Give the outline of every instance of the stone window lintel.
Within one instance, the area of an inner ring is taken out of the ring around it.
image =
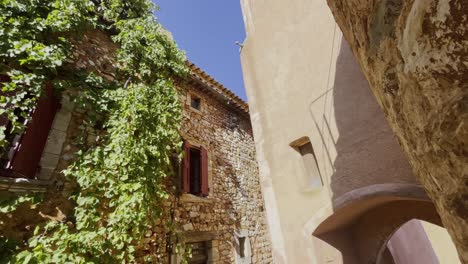
[[[0,176],[0,191],[5,191],[17,193],[45,192],[49,189],[57,185],[57,181],[46,180],[42,180],[22,178],[12,178]]]

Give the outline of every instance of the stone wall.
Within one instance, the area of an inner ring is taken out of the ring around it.
[[[192,145],[202,146],[208,150],[209,197],[200,197],[189,194],[183,194],[179,197],[171,197],[169,206],[173,208],[175,220],[182,228],[186,242],[213,241],[210,252],[209,263],[272,263],[269,236],[265,220],[263,200],[260,186],[253,139],[250,122],[247,113],[228,106],[218,100],[215,95],[211,94],[199,83],[193,81],[180,84],[181,97],[184,107],[182,129],[181,133],[184,139]],[[147,235],[147,242],[154,245],[159,244],[156,254],[163,257],[170,255],[164,245],[160,227]],[[251,246],[246,251],[246,257],[239,258],[238,236],[247,237],[246,245]],[[191,95],[201,99],[201,111],[194,109],[189,105]],[[152,252],[151,247],[146,248],[147,253]],[[148,254],[141,253],[142,257]]]
[[[61,105],[55,117],[39,164],[40,168],[34,180],[28,179],[9,179],[3,178],[0,184],[0,197],[6,197],[15,192],[44,192],[43,202],[32,208],[27,204],[22,205],[12,213],[6,214],[0,214],[0,234],[18,241],[25,241],[32,236],[35,226],[49,220],[62,222],[67,220],[67,215],[71,215],[74,205],[69,199],[75,188],[75,184],[67,180],[61,172],[72,163],[76,152],[85,147],[87,148],[95,144],[100,132],[93,128],[92,124],[86,123],[87,115],[85,109],[77,109],[71,99],[80,89],[70,89],[62,92],[60,101]],[[112,54],[115,50],[116,46],[111,40],[109,36],[100,31],[88,31],[81,39],[72,41],[75,46],[73,57],[68,63],[67,68],[95,71],[105,78],[110,80],[114,78],[113,58]]]
[[[224,95],[215,93],[199,81],[189,77],[189,81],[181,81],[178,85],[181,102],[184,108],[181,135],[192,144],[203,146],[208,150],[209,164],[209,185],[210,191],[208,197],[199,197],[189,194],[173,194],[166,203],[166,210],[180,228],[183,240],[188,243],[206,241],[209,255],[209,263],[272,263],[268,232],[265,221],[263,201],[260,185],[253,138],[248,113],[237,107],[229,105]],[[41,162],[42,168],[37,177],[40,182],[56,183],[50,185],[45,194],[44,202],[32,209],[24,205],[11,214],[0,216],[0,233],[19,240],[24,240],[31,236],[35,225],[46,220],[67,221],[67,215],[72,213],[73,205],[68,199],[76,186],[62,175],[61,171],[69,166],[75,157],[75,153],[82,148],[94,145],[102,132],[95,129],[87,120],[88,110],[76,108],[70,100],[72,93],[79,92],[79,88],[63,92],[62,106],[55,119]],[[94,30],[77,42],[71,67],[93,71],[108,79],[114,78],[112,53],[116,48],[107,35]],[[161,224],[155,227],[149,227],[142,242],[143,246],[137,252],[138,262],[167,263],[171,259],[177,262],[178,257],[171,249],[170,236]],[[245,258],[240,258],[238,236],[247,237]],[[201,111],[190,108],[190,95],[201,99]]]
[[[255,149],[250,120],[246,112],[230,110],[214,98],[191,87],[186,87],[190,94],[199,96],[202,100],[201,113],[193,112],[186,103],[182,128],[182,135],[188,140],[198,142],[207,148],[209,155],[210,194],[207,199],[214,203],[214,208],[208,204],[201,203],[200,211],[205,213],[191,219],[181,217],[182,221],[188,224],[193,223],[195,230],[204,231],[218,231],[223,238],[220,242],[220,260],[224,263],[234,263],[233,245],[237,244],[233,233],[248,237],[251,247],[252,263],[267,263],[271,263],[270,244],[265,219],[263,200],[259,180],[259,174],[255,156]],[[181,207],[181,216],[184,210],[189,213],[190,206],[198,208],[197,202],[185,202],[182,196]],[[251,263],[248,261],[236,263]]]
[[[468,177],[467,173],[468,163],[467,140],[468,136],[468,67],[466,63],[468,40],[468,26],[466,4],[460,0],[443,0],[433,1],[411,0],[388,0],[376,1],[354,0],[327,0],[337,22],[351,46],[356,57],[374,93],[411,164],[414,171],[434,202],[445,226],[448,230],[457,247],[462,261],[468,264]]]

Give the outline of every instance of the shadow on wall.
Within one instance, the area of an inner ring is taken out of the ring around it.
[[[332,99],[334,114],[323,115],[314,117],[317,127],[321,127],[322,138],[331,138],[324,143],[325,151],[329,157],[330,148],[334,148],[336,156],[332,162],[333,174],[328,183],[333,194],[333,201],[350,191],[377,184],[397,183],[418,184],[409,164],[385,118],[384,114],[377,102],[369,87],[368,83],[355,59],[347,42],[342,39],[336,65],[333,88],[330,92]],[[332,135],[331,124],[336,124],[337,135]],[[334,146],[327,146],[327,144],[334,144]]]
[[[342,263],[371,263],[390,264],[395,263],[387,244],[393,233],[404,224],[412,219],[420,219],[438,225],[442,224],[434,206],[418,183],[403,152],[386,121],[385,116],[372,93],[346,41],[343,38],[339,52],[333,89],[328,92],[332,98],[334,113],[315,115],[311,109],[314,121],[324,146],[324,156],[318,159],[330,161],[333,173],[326,183],[332,192],[334,214],[325,219],[316,229],[313,235],[323,240],[339,251],[342,256]],[[431,250],[431,245],[424,232],[414,233],[415,241],[421,246]],[[333,136],[332,124],[336,124],[337,136]]]

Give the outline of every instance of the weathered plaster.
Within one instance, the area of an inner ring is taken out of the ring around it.
[[[252,18],[246,25],[247,35],[241,54],[244,77],[252,117],[261,177],[269,179],[264,183],[273,195],[264,195],[267,214],[272,235],[282,236],[282,239],[272,239],[273,248],[286,252],[279,257],[273,256],[283,263],[343,263],[343,256],[355,254],[353,250],[353,239],[344,237],[335,241],[337,245],[331,246],[305,234],[311,234],[314,226],[324,219],[337,214],[341,199],[355,190],[387,184],[419,185],[410,165],[414,165],[414,160],[405,157],[405,145],[399,146],[398,128],[389,125],[386,119],[391,111],[401,114],[392,116],[393,120],[404,119],[406,115],[423,116],[429,109],[413,107],[407,102],[399,102],[409,107],[404,109],[381,100],[376,100],[374,95],[393,96],[407,92],[412,99],[427,100],[416,93],[400,89],[400,83],[405,77],[412,82],[411,76],[401,76],[402,67],[386,67],[391,63],[398,62],[402,58],[389,52],[396,47],[392,38],[399,35],[395,33],[401,12],[410,11],[402,0],[370,1],[366,0],[340,1],[335,10],[354,12],[347,21],[340,21],[339,25],[353,26],[359,37],[345,31],[345,35],[351,46],[344,39],[325,3],[317,0],[286,2],[279,0],[265,1],[241,1],[245,15]],[[320,173],[323,177],[324,187],[315,192],[304,192],[299,179],[304,170],[291,143],[304,136],[309,137],[316,156]],[[380,252],[382,244],[369,250],[367,260],[380,255],[390,262],[388,249]],[[372,93],[368,81],[380,83],[383,88]],[[416,132],[425,119],[415,119],[411,125]],[[385,57],[388,64],[373,63],[374,59]],[[398,189],[394,194],[403,196],[409,189]],[[460,134],[465,131],[463,126],[450,128]],[[415,141],[423,139],[426,132],[415,135]],[[440,101],[441,97],[430,96],[428,100]],[[420,188],[414,195],[425,193]],[[408,210],[415,218],[418,213]],[[429,148],[421,147],[420,154]],[[365,198],[357,203],[367,203]],[[446,10],[442,4],[439,10]],[[379,75],[371,75],[377,70]],[[377,241],[384,243],[386,238]],[[380,235],[376,231],[372,236]],[[359,259],[352,260],[360,264]],[[280,219],[269,219],[274,216]],[[356,25],[355,21],[363,22]]]
[[[384,15],[381,19],[388,19],[377,7],[384,3],[386,12],[391,9],[388,4],[397,1],[329,0],[329,5],[337,22],[348,40],[377,100],[381,106],[418,179],[423,185],[434,202],[441,217],[450,234],[455,242],[462,261],[468,263],[468,201],[467,197],[468,165],[467,139],[468,101],[468,66],[466,59],[468,52],[468,18],[464,1],[456,0],[413,0],[401,1],[401,8],[392,13],[387,27],[392,30],[377,42],[368,36],[375,30],[374,25],[365,18]]]

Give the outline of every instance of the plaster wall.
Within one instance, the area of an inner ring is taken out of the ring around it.
[[[286,3],[280,0],[260,1],[241,0],[247,35],[241,54],[241,58],[257,152],[262,190],[264,195],[275,263],[343,263],[341,252],[311,236],[318,224],[334,212],[336,201],[349,192],[381,184],[418,184],[405,157],[385,120],[384,115],[372,94],[362,73],[324,1],[312,0],[299,0]],[[310,188],[304,183],[307,178],[300,155],[289,145],[294,141],[305,136],[309,138],[314,150],[323,187],[319,188]]]
[[[428,238],[429,239],[440,264],[461,264],[460,260],[457,253],[455,246],[451,241],[451,238],[446,229],[436,225],[423,221],[421,221],[421,224],[424,229]]]
[[[459,264],[461,263],[457,255],[455,245],[450,242],[451,239],[446,229],[434,224],[424,221],[413,219],[402,226],[396,231],[388,242],[388,246],[394,259],[396,264]]]

